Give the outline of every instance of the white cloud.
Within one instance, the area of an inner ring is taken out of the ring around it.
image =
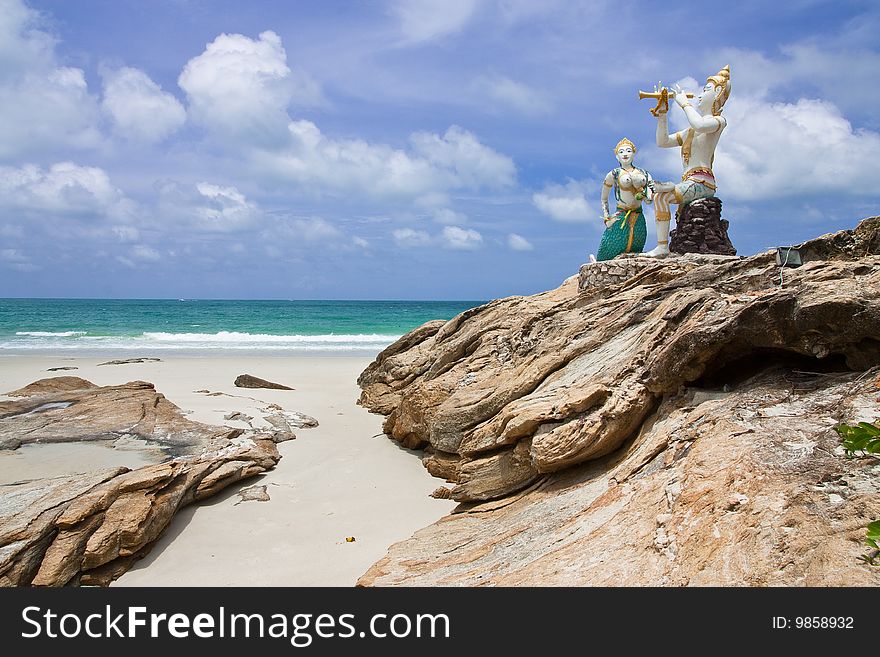
[[[397,229],[392,231],[393,239],[397,246],[404,248],[420,247],[429,245],[432,241],[430,235],[424,231],[419,231],[409,228]]]
[[[185,121],[186,113],[181,103],[171,94],[162,90],[148,75],[138,69],[125,67],[115,71],[104,73],[104,96],[102,105],[113,121],[117,132],[128,137],[149,142],[160,141],[179,129]]]
[[[855,129],[842,115],[837,107],[828,101],[801,99],[794,103],[768,103],[741,97],[731,107],[729,116],[730,126],[720,140],[715,166],[721,188],[720,196],[734,199],[751,200],[838,191],[856,195],[880,196],[880,190],[874,185],[857,182],[865,180],[865,164],[873,161],[880,150],[880,133]]]
[[[55,39],[43,27],[39,13],[31,9],[19,0],[0,0],[0,80],[5,81],[18,75],[21,70],[34,66],[50,67],[54,59]]]
[[[249,200],[235,186],[225,186],[203,181],[192,185],[166,180],[157,185],[158,198],[155,212],[166,225],[182,225],[199,232],[216,233],[233,233],[253,229],[262,221],[264,214],[257,204]]]
[[[266,215],[263,222],[264,229],[258,234],[258,241],[288,254],[293,250],[308,250],[327,245],[331,245],[335,248],[351,248],[351,243],[341,229],[322,217],[295,217]]]
[[[0,249],[0,260],[11,263],[18,263],[27,261],[27,258],[16,249]]]
[[[58,66],[54,52],[55,40],[43,27],[40,15],[17,0],[1,0],[0,5],[0,99],[0,157],[9,158],[51,151],[64,147],[81,149],[97,147],[102,141],[98,126],[98,103],[88,90],[83,71],[77,68]]]
[[[460,31],[471,18],[477,5],[476,0],[396,0],[390,9],[399,21],[399,28],[406,43],[416,43],[433,40]]]
[[[415,199],[430,197],[452,189],[476,189],[482,187],[502,187],[515,182],[515,167],[511,159],[484,145],[472,134],[454,125],[442,135],[421,132],[411,136],[412,152],[359,140],[335,140],[324,135],[313,122],[301,120],[291,122],[289,126],[292,142],[286,151],[254,153],[255,167],[286,181],[294,181],[312,192],[357,193],[380,198],[393,197]]]
[[[480,84],[484,87],[489,97],[494,101],[505,105],[527,116],[536,116],[549,113],[552,109],[552,105],[544,94],[535,90],[524,84],[503,76],[494,78],[482,80]]]
[[[455,226],[446,226],[442,232],[442,237],[445,247],[454,250],[474,250],[478,248],[482,245],[483,239],[481,234],[475,230],[471,229],[465,229]]]
[[[515,251],[530,251],[534,249],[534,246],[524,237],[515,233],[508,234],[507,243],[509,248]]]
[[[827,101],[802,98],[794,103],[773,103],[754,97],[739,95],[731,99],[725,108],[728,125],[719,142],[716,153],[714,169],[719,185],[718,196],[723,199],[753,201],[800,196],[810,197],[834,192],[860,196],[880,196],[880,191],[874,185],[854,183],[865,178],[865,162],[871,162],[880,150],[880,133],[862,129],[855,129],[834,104]],[[649,155],[648,160],[670,171],[681,171],[680,150],[665,149],[658,155]]]
[[[246,197],[234,186],[222,186],[200,181],[196,186],[196,190],[201,197],[200,202],[193,208],[200,227],[210,231],[229,232],[245,230],[253,226],[261,213],[255,204],[248,201]]]
[[[114,236],[119,242],[128,243],[138,241],[140,238],[140,233],[136,227],[124,225],[110,226],[110,234]]]
[[[295,237],[306,242],[314,242],[338,239],[342,236],[342,232],[337,228],[324,219],[319,217],[312,217],[310,218],[298,218],[291,220],[290,225]]]
[[[288,141],[287,128],[289,121],[287,106],[294,104],[310,106],[322,103],[323,99],[318,85],[304,73],[294,72],[287,65],[286,54],[279,36],[271,31],[265,31],[255,40],[240,34],[221,34],[208,44],[204,52],[188,62],[179,77],[178,84],[187,93],[190,115],[198,122],[222,134],[265,148],[273,148]]]
[[[438,208],[431,211],[432,218],[437,222],[443,224],[461,224],[467,222],[467,216],[461,213],[448,208]]]
[[[598,214],[584,198],[584,194],[587,188],[592,186],[582,182],[570,180],[564,186],[556,184],[547,185],[542,191],[533,194],[532,199],[535,206],[543,213],[558,221],[565,222],[584,222],[590,220],[593,216]]]
[[[410,201],[437,209],[441,198],[448,202],[449,191],[505,187],[516,183],[516,167],[510,158],[481,143],[474,134],[454,124],[442,134],[418,132],[411,135],[406,149],[359,139],[337,139],[324,134],[312,120],[292,120],[287,108],[298,101],[320,102],[320,90],[297,82],[290,69],[280,37],[272,32],[263,32],[257,41],[238,34],[218,36],[202,54],[188,62],[178,81],[189,97],[189,116],[210,129],[216,144],[236,148],[248,172],[264,183],[295,184],[305,193],[316,196],[327,194]],[[446,217],[439,220],[448,222],[458,218]]]
[[[54,163],[47,171],[36,165],[25,165],[21,167],[0,167],[0,205],[11,209],[69,216],[102,216],[119,219],[129,218],[134,210],[134,204],[117,188],[112,184],[106,172],[100,168],[80,166],[70,162]]]
[[[352,242],[355,247],[366,250],[370,248],[370,244],[368,240],[358,236],[354,236],[352,239]]]
[[[471,229],[465,229],[458,226],[445,226],[439,234],[432,236],[426,231],[409,228],[396,229],[391,232],[396,246],[403,248],[423,247],[435,244],[451,250],[476,250],[483,244],[483,237],[478,231]]]
[[[509,24],[513,24],[524,21],[533,21],[543,14],[559,11],[560,7],[571,9],[571,4],[566,0],[543,0],[539,2],[532,0],[497,0],[497,7],[500,18]],[[595,15],[599,13],[602,3],[597,0],[591,0],[591,2],[584,6],[591,13]]]
[[[144,245],[136,245],[130,252],[132,257],[136,260],[147,262],[154,262],[161,259],[160,253],[151,247]]]
[[[102,139],[97,127],[98,113],[96,100],[89,94],[83,71],[75,68],[55,68],[44,72],[29,72],[20,77],[16,82],[0,87],[0,96],[4,99],[0,106],[0,157],[8,158],[32,155],[39,152],[50,152],[64,147],[87,149],[99,146]]]
[[[454,124],[442,136],[434,133],[421,132],[411,135],[410,140],[415,152],[437,168],[454,174],[457,186],[475,189],[481,186],[499,187],[514,184],[516,176],[516,169],[513,161],[479,142],[475,135]]]
[[[780,47],[780,57],[769,57],[760,52],[731,48],[722,50],[719,57],[723,61],[732,63],[733,94],[742,93],[749,97],[766,98],[773,95],[780,88],[802,92],[805,87],[817,90],[820,96],[827,98],[843,109],[862,112],[871,112],[877,99],[875,86],[864,82],[875,76],[880,63],[880,53],[873,49],[853,47],[855,42],[843,32],[835,45],[823,40],[822,47],[813,42],[794,43]]]

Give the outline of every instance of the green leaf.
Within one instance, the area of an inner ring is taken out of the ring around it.
[[[880,429],[876,425],[863,422],[859,422],[858,426],[866,431],[870,436],[875,437],[880,436]]]

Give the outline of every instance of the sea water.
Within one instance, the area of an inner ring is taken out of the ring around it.
[[[256,352],[263,354],[333,354],[348,355],[376,353],[407,332],[432,319],[449,319],[482,301],[289,301],[33,299],[0,299],[0,353],[64,353],[84,355],[113,353],[146,355],[165,352],[208,355]]]

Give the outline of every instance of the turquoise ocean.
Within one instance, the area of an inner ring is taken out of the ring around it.
[[[70,355],[125,354],[133,357],[175,353],[183,355],[212,355],[254,353],[265,355],[359,355],[376,353],[407,332],[432,319],[449,319],[467,309],[484,303],[480,301],[277,301],[36,299],[0,299],[0,353],[65,353]]]

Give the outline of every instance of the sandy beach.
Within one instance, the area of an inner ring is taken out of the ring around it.
[[[321,423],[317,428],[297,429],[297,439],[278,445],[283,458],[274,471],[231,487],[203,503],[184,508],[148,555],[114,584],[124,586],[320,586],[351,586],[370,565],[383,556],[389,546],[447,514],[456,504],[427,496],[443,482],[430,476],[421,466],[418,454],[401,448],[381,434],[381,418],[357,406],[357,376],[372,360],[368,357],[289,357],[233,356],[205,357],[161,356],[162,361],[98,366],[111,358],[14,355],[0,357],[0,392],[8,392],[41,378],[71,375],[105,386],[136,380],[148,381],[196,421],[241,428],[247,425],[223,417],[236,411],[255,417],[254,423],[260,422],[259,410],[271,403],[310,415]],[[109,465],[137,466],[156,456],[132,444],[120,449],[100,445],[30,446],[31,451],[0,455],[0,481],[50,475]],[[233,380],[243,372],[293,387],[293,391],[235,388]],[[270,500],[241,502],[237,490],[255,484],[266,485]],[[77,367],[70,371],[47,372],[51,367]]]

